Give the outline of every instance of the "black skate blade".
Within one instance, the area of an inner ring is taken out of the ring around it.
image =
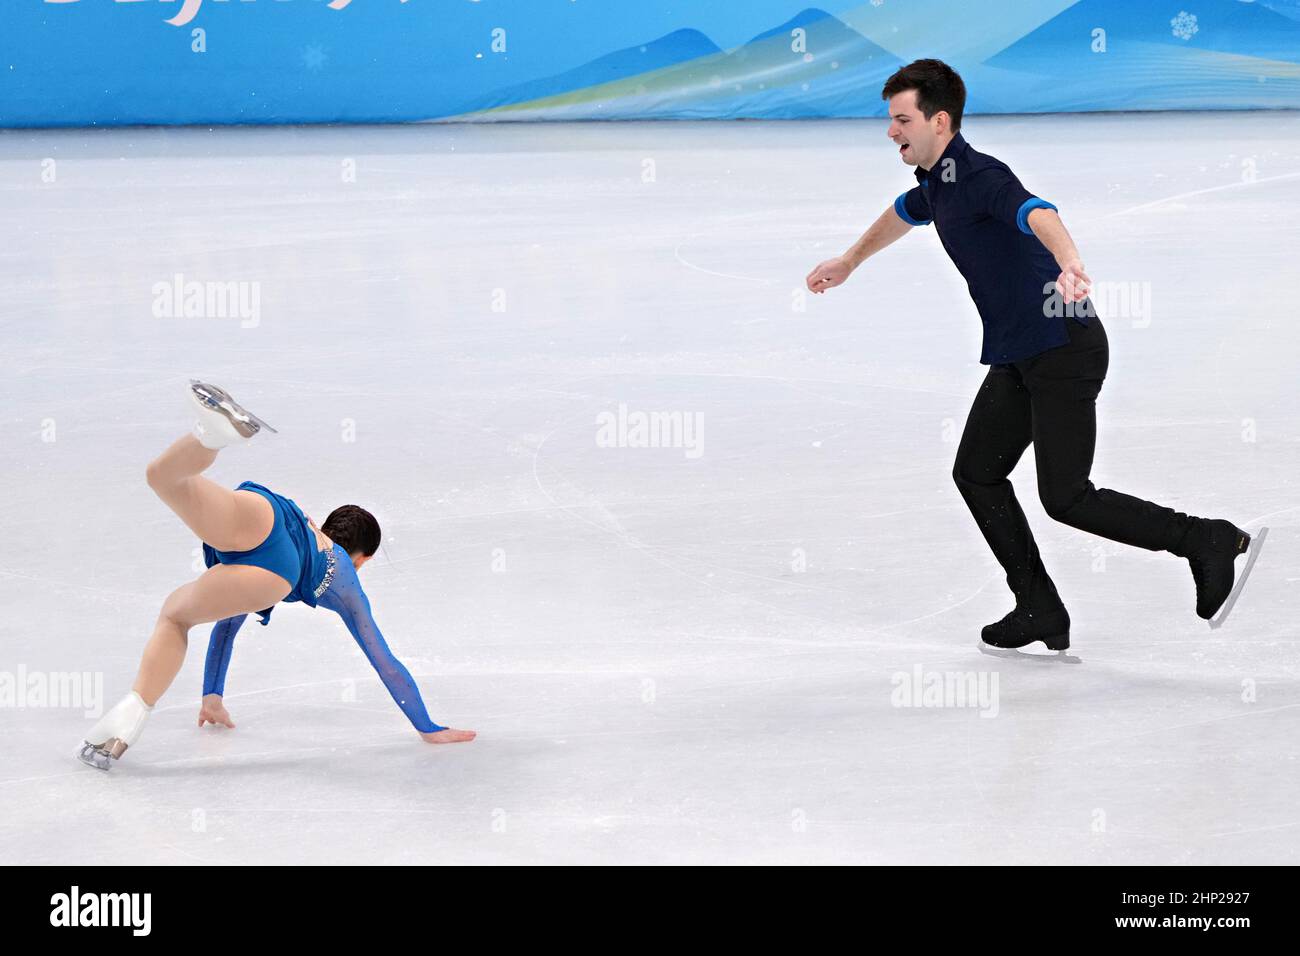
[[[1020,659],[1032,661],[1039,663],[1078,664],[1082,663],[1082,659],[1063,650],[1049,653],[1030,653],[1014,648],[998,648],[980,641],[977,645],[980,652],[986,655],[1004,659]]]
[[[1237,579],[1232,590],[1218,614],[1211,618],[1208,623],[1211,629],[1217,629],[1223,625],[1242,591],[1254,565],[1258,558],[1269,529],[1263,526],[1251,539],[1248,549],[1247,562],[1241,574]]]

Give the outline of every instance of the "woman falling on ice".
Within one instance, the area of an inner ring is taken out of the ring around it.
[[[186,653],[189,629],[198,624],[215,621],[206,662],[204,696],[198,721],[233,726],[221,700],[233,639],[248,613],[257,612],[265,625],[276,602],[301,602],[313,607],[322,606],[338,613],[395,700],[427,743],[448,743],[473,740],[475,732],[440,727],[428,717],[417,686],[405,667],[393,656],[375,623],[356,573],[379,547],[380,528],[371,514],[352,504],[335,509],[319,530],[292,501],[250,481],[230,491],[201,475],[215,461],[218,448],[247,441],[268,425],[246,411],[219,387],[192,381],[188,391],[199,415],[192,434],[180,438],[147,467],[148,485],[202,541],[207,571],[194,581],[177,589],[165,601],[131,691],[91,729],[77,753],[80,760],[103,771],[138,741],[148,715],[179,672]]]

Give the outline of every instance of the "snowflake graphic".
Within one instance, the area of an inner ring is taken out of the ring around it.
[[[1199,29],[1196,15],[1181,10],[1174,19],[1170,20],[1173,35],[1185,41],[1190,39]]]
[[[301,50],[300,57],[301,61],[306,68],[314,72],[323,68],[327,59],[327,49],[316,42]]]
[[[882,6],[885,0],[870,0],[871,5],[877,7]]]

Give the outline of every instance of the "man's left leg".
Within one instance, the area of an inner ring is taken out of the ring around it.
[[[1033,441],[1040,499],[1047,513],[1055,520],[1117,542],[1154,551],[1166,551],[1191,560],[1198,591],[1197,611],[1204,619],[1212,616],[1231,590],[1233,575],[1232,559],[1244,550],[1250,538],[1226,521],[1209,521],[1123,493],[1095,487],[1089,478],[1097,438],[1095,402],[1108,368],[1108,343],[1100,319],[1093,315],[1086,329],[1069,317],[1070,344],[1041,354],[1020,364],[1031,397]]]
[[[1014,609],[1000,620],[981,629],[981,640],[987,645],[1006,648],[1022,647],[1039,639],[1056,650],[1068,647],[1070,618],[1043,563],[1030,528],[1008,478],[1033,437],[1031,399],[1018,370],[1006,365],[992,365],[972,404],[954,464],[953,477],[984,538],[1006,573],[1007,584],[1017,599]]]

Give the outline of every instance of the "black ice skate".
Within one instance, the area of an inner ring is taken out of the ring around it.
[[[1217,628],[1223,623],[1240,593],[1260,551],[1268,528],[1261,529],[1256,538],[1224,519],[1202,520],[1191,533],[1186,556],[1190,565],[1196,588],[1196,613],[1202,618],[1211,621],[1211,627]],[[1250,554],[1240,577],[1235,580],[1235,559],[1249,550]]]
[[[1063,606],[1045,611],[1023,608],[1019,605],[999,621],[982,628],[981,638],[986,645],[999,648],[1020,648],[1040,640],[1051,650],[1062,651],[1070,647],[1069,636],[1070,620],[1068,613]]]

